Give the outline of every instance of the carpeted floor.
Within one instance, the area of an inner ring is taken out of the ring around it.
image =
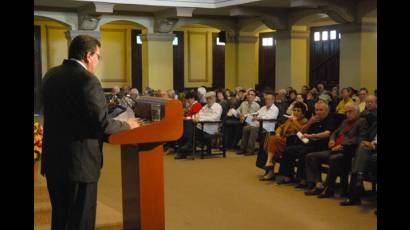
[[[286,185],[278,185],[272,182],[261,182],[256,178],[264,172],[255,167],[255,156],[240,156],[228,151],[227,158],[221,158],[186,160],[174,160],[172,155],[165,156],[165,196],[166,230],[263,230],[267,229],[304,230],[355,230],[377,229],[377,218],[374,214],[376,202],[370,199],[360,206],[348,207],[342,207],[338,205],[342,198],[326,199],[322,200],[315,197],[306,197],[302,191]],[[104,145],[104,166],[99,184],[98,200],[118,211],[122,212],[121,195],[120,146]]]

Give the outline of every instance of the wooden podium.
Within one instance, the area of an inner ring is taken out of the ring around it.
[[[123,201],[123,229],[160,230],[165,230],[164,193],[163,143],[176,140],[182,136],[183,128],[183,112],[182,103],[177,100],[172,100],[150,97],[141,97],[136,100],[135,116],[149,121],[146,125],[133,129],[114,134],[109,137],[109,143],[114,144],[121,144],[122,189]],[[158,113],[160,107],[160,113],[154,115],[156,121],[152,121],[153,113]]]

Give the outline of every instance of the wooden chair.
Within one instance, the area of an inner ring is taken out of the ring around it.
[[[225,121],[221,120],[223,121],[201,121],[197,123],[200,124],[202,132],[204,132],[204,125],[207,124],[219,124],[218,132],[213,135],[210,135],[211,141],[210,139],[211,143],[210,145],[211,149],[210,152],[212,157],[213,156],[221,155],[225,158],[226,157],[225,134]],[[193,134],[193,156],[197,155],[196,154],[197,148],[197,142],[196,137],[197,135],[196,130],[194,127]],[[199,143],[201,159],[204,159],[205,151],[204,146],[205,148],[205,144],[199,140],[198,144]],[[213,152],[211,151],[216,148],[220,151],[217,152]]]

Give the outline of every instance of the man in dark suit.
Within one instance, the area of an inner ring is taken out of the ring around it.
[[[108,115],[105,97],[100,82],[94,74],[100,58],[100,42],[91,36],[81,35],[74,38],[69,47],[69,60],[64,60],[63,64],[49,70],[44,77],[41,94],[44,117],[44,130],[42,167],[41,171],[46,177],[52,208],[52,230],[90,230],[95,229],[97,184],[99,178],[103,160],[102,151],[102,142],[110,134],[136,127],[140,125],[136,118],[130,119],[126,122],[112,120]]]

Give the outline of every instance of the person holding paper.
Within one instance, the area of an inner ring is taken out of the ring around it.
[[[303,127],[300,131],[303,135],[304,138],[308,138],[309,142],[305,145],[302,141],[298,144],[287,146],[286,147],[280,162],[279,174],[284,176],[283,180],[278,182],[280,184],[286,184],[294,181],[294,167],[296,159],[299,159],[296,178],[300,181],[296,188],[303,188],[307,187],[305,175],[305,157],[307,153],[318,151],[326,150],[328,141],[331,133],[334,129],[334,122],[331,116],[329,116],[329,109],[328,104],[320,100],[315,105],[315,113]]]
[[[264,181],[267,180],[274,180],[274,165],[275,167],[274,157],[282,154],[286,146],[287,136],[296,134],[307,122],[304,114],[306,113],[306,105],[302,102],[297,102],[293,104],[293,110],[292,112],[293,116],[289,117],[285,123],[280,126],[276,129],[275,135],[270,136],[266,139],[264,147],[268,155],[265,166],[266,173],[260,180]]]
[[[80,35],[73,39],[69,47],[69,60],[64,60],[62,64],[49,70],[44,76],[41,91],[41,98],[43,107],[44,123],[43,155],[41,167],[41,174],[46,176],[47,183],[52,209],[51,229],[65,229],[88,230],[95,229],[97,190],[97,185],[103,163],[102,143],[108,135],[132,128],[140,127],[140,122],[135,118],[131,118],[125,122],[117,121],[110,118],[105,97],[100,81],[95,75],[96,68],[100,59],[100,42],[92,36]]]
[[[245,102],[244,100],[237,109],[233,108],[230,109],[227,114],[226,131],[228,142],[227,144],[228,148],[232,148],[236,147],[241,137],[242,129],[245,118],[248,114],[257,112],[260,108],[259,104],[255,102],[255,98],[256,94],[255,90],[252,89],[248,91]],[[237,154],[242,154],[242,151],[238,151]]]
[[[278,108],[274,104],[274,99],[273,92],[265,92],[265,105],[255,113],[251,114],[246,117],[246,122],[249,124],[243,128],[243,132],[241,146],[241,150],[243,154],[248,155],[253,155],[255,150],[255,143],[258,136],[259,130],[259,121],[263,119],[265,120],[272,119],[277,119],[279,112]],[[263,128],[268,132],[274,132],[275,128],[276,122],[263,122]]]

